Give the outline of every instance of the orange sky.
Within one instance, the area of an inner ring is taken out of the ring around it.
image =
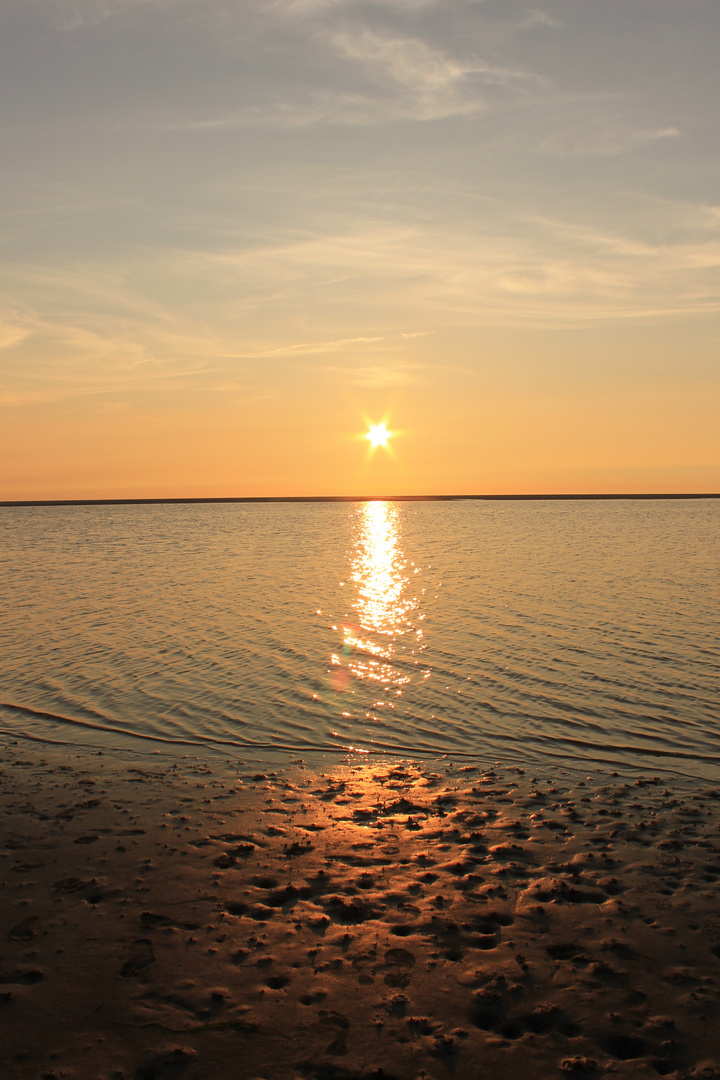
[[[554,0],[540,9],[506,0],[373,4],[366,0],[246,0],[144,0],[11,0],[0,22],[0,113],[4,142],[0,244],[0,499],[350,494],[720,491],[720,207],[717,203],[718,17],[711,4],[649,6],[640,0]],[[364,431],[384,418],[393,431],[392,450],[368,456]]]
[[[245,404],[241,395],[173,401],[153,394],[128,403],[40,402],[11,408],[1,434],[0,492],[5,499],[259,495],[711,491],[720,489],[720,467],[705,464],[718,460],[718,384],[711,378],[689,382],[677,379],[629,381],[619,388],[602,381],[577,386],[569,379],[544,387],[529,382],[520,389],[509,380],[484,380],[472,372],[457,371],[451,379],[384,390],[358,390],[287,378],[266,401]],[[369,423],[384,420],[392,434],[388,448],[372,451],[364,437]]]

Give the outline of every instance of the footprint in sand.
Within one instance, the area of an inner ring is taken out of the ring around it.
[[[362,900],[348,900],[341,896],[329,896],[323,905],[328,915],[337,922],[346,925],[355,925],[378,917],[379,911],[366,901]]]
[[[7,936],[9,940],[13,941],[28,942],[36,937],[36,933],[32,925],[38,921],[38,916],[29,916],[9,930]]]
[[[401,1018],[405,1016],[409,1004],[408,999],[404,994],[397,994],[384,1004],[384,1007],[390,1016]]]
[[[122,978],[134,977],[156,961],[151,941],[148,939],[138,939],[132,943],[129,957],[124,963],[120,973]]]
[[[601,1041],[602,1048],[609,1056],[622,1061],[630,1060],[640,1057],[646,1052],[647,1042],[638,1036],[619,1033],[612,1033]]]
[[[336,1036],[326,1049],[326,1053],[335,1056],[345,1055],[347,1052],[347,1041],[350,1024],[349,1020],[344,1016],[338,1013],[329,1013],[324,1011],[320,1011],[319,1020],[321,1025],[331,1028],[337,1032]]]
[[[394,988],[403,989],[408,987],[412,978],[411,969],[415,966],[416,960],[415,955],[408,950],[400,948],[392,948],[385,953],[385,964],[388,969],[384,977],[385,984]]]
[[[490,987],[479,990],[475,995],[470,1014],[470,1018],[474,1025],[483,1031],[498,1031],[504,1021],[505,1011],[503,996],[499,990]]]
[[[272,889],[277,887],[279,883],[277,878],[269,875],[255,875],[250,880],[252,885],[262,889]]]
[[[230,915],[241,916],[247,912],[249,906],[247,903],[240,901],[230,901],[225,904],[225,909]]]
[[[138,1080],[161,1080],[166,1077],[175,1077],[182,1074],[186,1067],[195,1061],[198,1056],[197,1051],[189,1047],[175,1047],[168,1051],[163,1051],[155,1056],[150,1062],[140,1068],[136,1075]]]
[[[329,991],[323,988],[320,988],[312,993],[305,994],[299,998],[300,1004],[308,1007],[312,1005],[317,1004],[325,999],[328,995]]]
[[[0,973],[0,985],[8,984],[29,985],[33,985],[41,981],[44,977],[44,973],[38,969],[31,968],[27,969]]]
[[[227,853],[222,853],[213,860],[213,865],[220,869],[228,869],[235,864],[235,857]]]
[[[199,924],[196,922],[184,922],[176,920],[170,917],[147,911],[141,912],[140,921],[141,925],[150,929],[157,929],[173,928],[191,931],[199,929]]]

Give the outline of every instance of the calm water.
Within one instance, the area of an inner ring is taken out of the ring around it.
[[[718,613],[720,609],[720,501],[693,502],[393,503],[0,508],[0,729],[55,741],[154,746],[209,744],[242,756],[270,747],[306,751],[331,747],[434,755],[445,752],[490,758],[632,764],[710,776],[720,776]]]

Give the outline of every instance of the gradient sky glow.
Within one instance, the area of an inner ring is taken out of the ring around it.
[[[552,0],[539,7],[503,0],[5,0],[0,9],[0,245],[0,498],[720,490],[720,5],[717,0]],[[392,451],[368,454],[367,427],[384,421],[393,434]]]

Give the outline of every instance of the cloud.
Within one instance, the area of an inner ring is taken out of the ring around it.
[[[160,243],[111,253],[111,269],[101,261],[46,260],[39,264],[6,261],[1,282],[9,315],[0,325],[0,344],[4,344],[2,400],[17,404],[93,396],[107,398],[138,393],[190,396],[198,391],[241,385],[255,393],[277,381],[280,366],[320,372],[356,387],[380,388],[426,380],[435,349],[422,336],[470,327],[522,327],[585,326],[609,320],[653,319],[720,312],[720,206],[655,199],[645,194],[627,202],[621,214],[528,212],[513,204],[512,198],[478,200],[476,191],[456,185],[444,198],[445,213],[429,216],[400,202],[407,187],[401,182],[397,190],[385,190],[384,217],[378,203],[371,218],[366,205],[350,211],[344,194],[334,219],[328,212],[314,228],[275,225],[256,239],[225,236],[223,249],[185,249]]]
[[[563,29],[566,25],[556,18],[551,16],[541,9],[531,9],[523,20],[516,25],[516,29],[521,30],[530,29],[539,26],[544,26],[555,29]]]
[[[30,333],[30,328],[22,321],[9,318],[2,318],[0,321],[0,349],[9,349],[17,345],[26,339]]]
[[[479,114],[496,102],[499,94],[526,94],[530,86],[538,86],[543,81],[532,72],[508,66],[490,64],[475,55],[456,56],[418,36],[402,36],[360,25],[340,30],[319,29],[313,36],[313,48],[319,51],[312,79],[298,86],[278,79],[271,98],[212,116],[174,119],[163,125],[166,130],[218,130],[248,127],[300,127],[326,123],[369,125],[403,120],[424,121]],[[341,62],[342,79],[337,72]]]
[[[364,4],[358,0],[263,0],[262,9],[284,16],[313,16],[318,13],[356,11],[363,8],[406,11],[415,12],[438,6],[442,3],[447,6],[449,0],[369,0]],[[461,0],[460,6],[466,6],[473,0]],[[457,1],[454,6],[458,6]]]
[[[179,7],[179,0],[48,0],[41,0],[41,4],[47,11],[54,24],[59,30],[70,31],[97,25],[109,19],[125,15],[130,9],[139,7],[156,8],[166,7],[176,3]]]
[[[315,355],[319,353],[336,351],[359,345],[373,344],[384,340],[384,336],[376,336],[372,337],[362,337],[348,338],[331,341],[308,343],[300,343],[288,345],[273,349],[262,355],[269,356],[296,355]]]
[[[614,157],[633,152],[656,143],[679,138],[681,133],[677,127],[670,125],[657,128],[634,128],[607,117],[596,117],[591,114],[571,123],[540,142],[537,149],[541,153],[554,156],[586,156]]]
[[[333,47],[344,57],[356,63],[374,87],[382,92],[390,114],[421,119],[431,119],[476,112],[486,106],[481,90],[488,86],[515,88],[536,78],[529,73],[501,66],[493,66],[476,57],[462,58],[455,57],[417,37],[399,37],[363,28],[355,32],[334,33],[329,39]]]
[[[386,389],[418,381],[419,374],[425,370],[426,365],[416,364],[397,364],[385,362],[371,365],[362,365],[326,366],[320,369],[322,373],[348,385],[368,389]]]

